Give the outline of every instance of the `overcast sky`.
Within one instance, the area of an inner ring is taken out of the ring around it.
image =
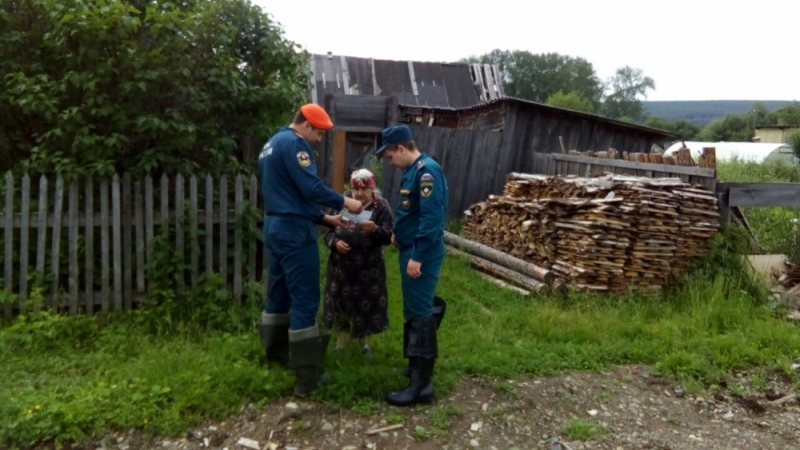
[[[800,0],[719,1],[715,0],[603,0],[554,0],[544,1],[476,0],[468,5],[469,0],[392,1],[368,0],[253,0],[282,25],[287,38],[301,45],[310,52],[381,59],[450,62],[469,55],[486,53],[494,49],[526,50],[535,53],[553,52],[585,58],[593,64],[599,77],[605,80],[619,67],[627,65],[641,69],[656,81],[656,91],[650,91],[649,100],[800,100],[800,61],[797,44],[797,32],[800,21]]]

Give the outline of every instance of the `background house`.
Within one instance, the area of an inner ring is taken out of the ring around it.
[[[767,125],[763,126],[759,126],[755,127],[755,136],[752,138],[753,142],[766,143],[788,143],[791,135],[800,129],[799,127],[786,125]]]
[[[328,54],[312,54],[308,64],[313,74],[313,84],[307,96],[313,102],[321,105],[332,114],[335,108],[335,122],[337,129],[346,130],[345,171],[344,178],[348,179],[349,173],[357,168],[369,165],[381,130],[391,122],[397,103],[452,108],[471,106],[503,97],[504,93],[499,69],[496,65],[486,64],[451,63],[385,60]],[[333,172],[333,133],[329,133],[324,142],[314,146],[316,160],[320,174],[328,183],[332,182]],[[334,105],[333,97],[347,96]]]
[[[442,108],[399,105],[397,121],[410,124],[416,142],[423,151],[437,158],[444,168],[451,191],[449,215],[456,218],[470,205],[483,200],[489,195],[502,192],[506,175],[511,172],[532,172],[534,168],[534,153],[560,153],[562,139],[565,150],[602,151],[614,148],[620,151],[648,153],[654,144],[663,142],[671,136],[669,132],[610,119],[596,115],[564,109],[519,99],[506,97],[466,108]],[[383,179],[384,194],[390,201],[394,201],[400,178],[399,171],[387,171]]]
[[[373,152],[380,144],[380,131],[390,124],[409,123],[421,149],[440,161],[448,178],[451,193],[449,215],[458,218],[468,206],[502,190],[505,174],[533,170],[533,154],[559,152],[561,137],[567,150],[607,150],[610,146],[622,151],[648,153],[654,143],[663,143],[671,134],[667,132],[589,114],[518,99],[505,97],[499,70],[496,65],[382,60],[334,55],[312,55],[309,62],[314,82],[308,93],[310,100],[323,106],[332,117],[335,127],[314,149],[320,176],[337,190],[342,190],[353,169],[374,165]],[[385,197],[394,202],[401,172],[384,164],[377,166],[383,170],[381,189]]]

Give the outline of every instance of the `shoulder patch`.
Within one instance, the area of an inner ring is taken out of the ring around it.
[[[421,182],[420,187],[421,191],[420,194],[423,198],[427,198],[428,197],[432,194],[434,187],[434,183],[431,181],[423,181],[425,182]]]
[[[420,181],[433,181],[434,179],[433,175],[429,173],[426,173],[421,176]]]
[[[416,166],[417,170],[419,170],[426,166],[424,160],[419,160]]]
[[[296,155],[298,161],[301,166],[305,168],[310,166],[311,162],[311,160],[309,154],[305,151],[299,151]]]

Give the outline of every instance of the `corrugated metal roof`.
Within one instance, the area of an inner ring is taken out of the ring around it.
[[[477,110],[490,107],[498,103],[513,103],[525,106],[549,110],[563,114],[568,114],[573,116],[585,118],[592,121],[606,123],[637,130],[666,137],[675,136],[674,133],[664,130],[639,125],[631,123],[608,118],[595,114],[582,112],[553,106],[513,97],[502,97],[486,102],[464,107],[435,107],[430,109],[459,112]],[[404,104],[400,102],[400,107],[420,107],[420,105],[410,104]]]
[[[314,82],[309,96],[314,103],[322,104],[326,94],[395,96],[400,104],[433,107],[448,107],[457,108],[469,106],[497,99],[504,93],[497,66],[488,64],[451,63],[385,60],[335,55],[313,54],[310,60],[310,67],[314,75]]]

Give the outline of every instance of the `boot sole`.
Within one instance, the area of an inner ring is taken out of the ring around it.
[[[430,404],[433,399],[433,395],[421,396],[410,402],[396,402],[387,397],[386,401],[391,405],[399,407],[405,407],[412,406],[416,404]]]

